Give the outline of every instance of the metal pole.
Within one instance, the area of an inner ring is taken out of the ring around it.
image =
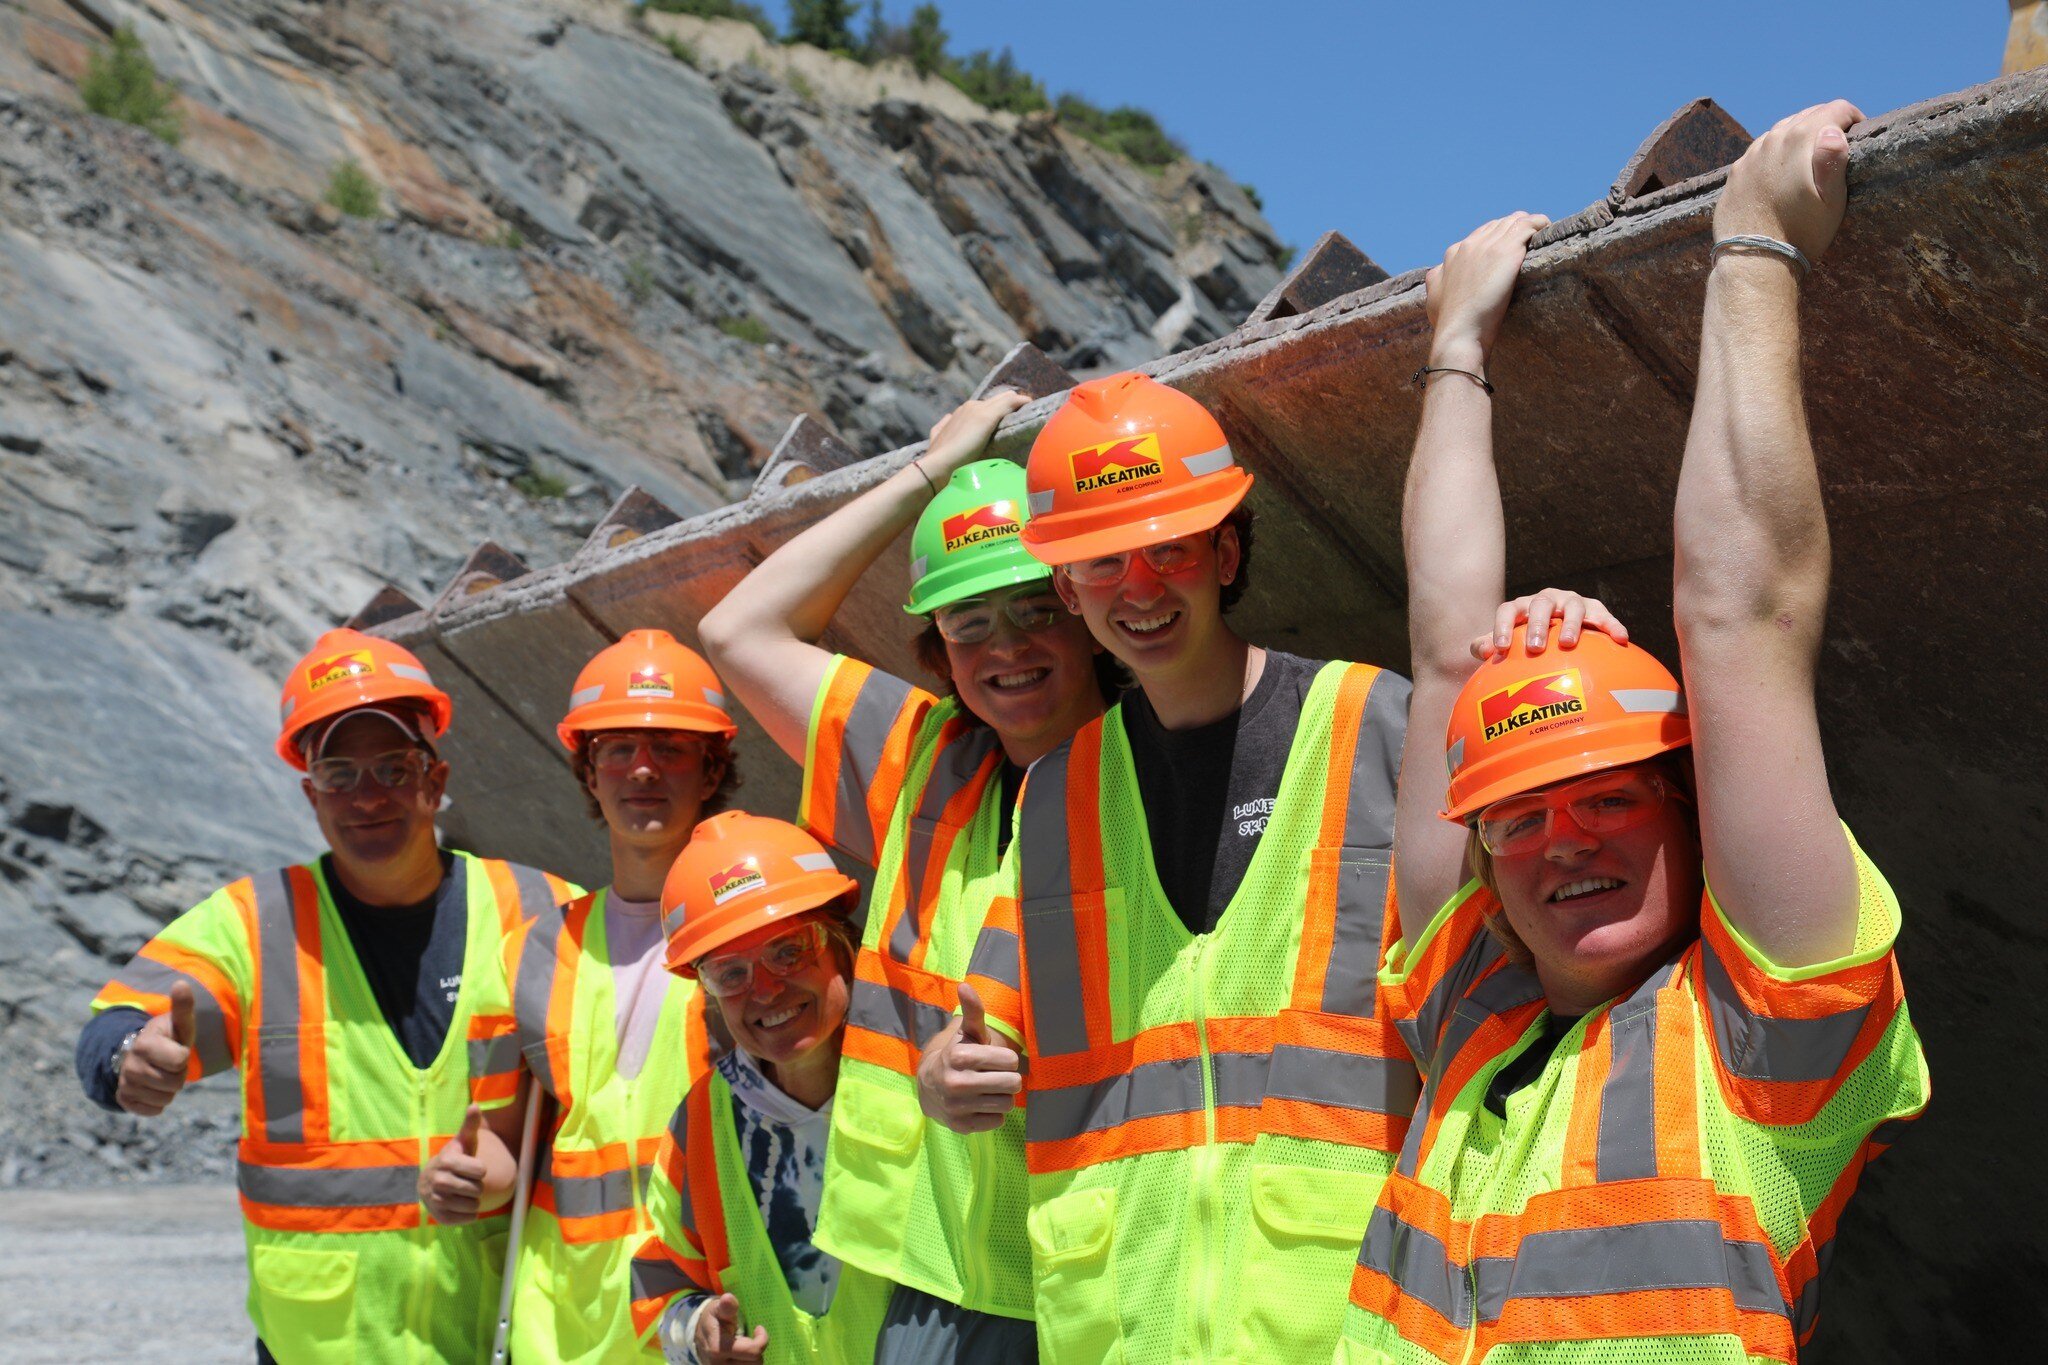
[[[505,1263],[491,1360],[494,1365],[507,1365],[511,1307],[515,1284],[514,1276],[529,1199],[539,1116],[542,1105],[537,1077],[530,1077],[526,1087],[526,1100]]]

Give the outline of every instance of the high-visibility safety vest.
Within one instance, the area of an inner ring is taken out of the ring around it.
[[[194,989],[197,1033],[193,1077],[237,1066],[241,1074],[243,1126],[237,1180],[249,1252],[249,1310],[258,1334],[280,1361],[326,1365],[354,1362],[485,1362],[490,1352],[507,1235],[503,1216],[452,1227],[433,1223],[416,1196],[421,1166],[458,1130],[468,1104],[475,1049],[467,1034],[474,1003],[501,969],[501,943],[520,921],[575,893],[568,883],[531,869],[458,852],[448,875],[460,878],[468,911],[461,987],[444,1046],[427,1069],[415,1068],[382,1014],[316,862],[246,878],[223,888],[164,928],[94,1000],[94,1010],[125,1004],[164,1014],[171,985],[184,980]]]
[[[1495,1074],[1545,1035],[1546,999],[1533,971],[1510,963],[1483,926],[1499,903],[1475,882],[1463,889],[1414,941],[1391,950],[1381,987],[1427,1077],[1422,1105],[1360,1249],[1338,1361],[1377,1364],[1482,1361],[1503,1365],[1586,1365],[1623,1360],[1644,1365],[1793,1361],[1812,1331],[1837,1223],[1864,1167],[1927,1102],[1929,1080],[1891,951],[1899,920],[1892,889],[1857,849],[1861,915],[1854,950],[1842,960],[1793,971],[1777,967],[1744,941],[1707,895],[1698,939],[1631,993],[1584,1016],[1563,1035],[1537,1079],[1507,1097],[1503,1119],[1484,1105]]]
[[[925,1118],[918,1103],[914,1073],[923,1047],[950,1019],[982,922],[998,889],[1003,753],[996,732],[967,718],[957,700],[940,701],[862,663],[841,657],[822,688],[812,723],[802,813],[805,824],[836,842],[880,838],[871,862],[877,870],[851,991],[816,1244],[842,1261],[975,1311],[1020,1318],[1033,1316],[1022,1117],[1015,1110],[997,1131],[963,1136]],[[872,815],[879,799],[888,801],[877,832]]]
[[[512,1313],[511,1354],[525,1364],[618,1360],[641,1352],[631,1320],[630,1257],[653,1226],[647,1207],[649,1183],[661,1135],[685,1092],[684,1018],[697,986],[661,971],[666,990],[643,1067],[631,1080],[619,1074],[616,980],[607,941],[606,888],[538,917],[506,941],[504,978],[511,986],[511,1010],[480,1011],[471,1021],[471,1037],[480,1044],[481,1067],[472,1079],[476,1100],[488,1109],[512,1103],[530,1071],[552,1102],[545,1171],[538,1178],[522,1235]]]
[[[767,1328],[767,1365],[868,1365],[874,1359],[875,1343],[894,1285],[851,1265],[842,1264],[828,1312],[816,1317],[796,1305],[766,1229],[739,1142],[730,1086],[715,1066],[706,1023],[707,1002],[700,993],[686,1015],[690,1087],[661,1141],[652,1184],[654,1230],[632,1260],[634,1325],[643,1338],[650,1338],[667,1314],[684,1312],[683,1295],[732,1293],[739,1303],[742,1331]]]
[[[1025,1107],[1039,1354],[1050,1363],[1324,1360],[1334,1350],[1357,1244],[1415,1105],[1419,1079],[1374,989],[1388,908],[1395,781],[1408,689],[1398,676],[1341,661],[1323,667],[1307,695],[1273,809],[1241,884],[1210,933],[1192,936],[1160,888],[1120,707],[1035,764],[1026,782],[1015,845],[1021,894],[993,906],[970,975],[996,1019],[1021,1037],[1028,1055]]]

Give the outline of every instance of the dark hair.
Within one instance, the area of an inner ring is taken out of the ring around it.
[[[719,782],[700,807],[699,820],[728,809],[733,794],[742,784],[732,741],[720,733],[694,732],[702,734],[706,741],[706,759],[721,764]],[[571,757],[571,769],[585,802],[587,813],[592,820],[604,821],[604,812],[591,787],[591,768],[588,752],[590,734],[578,731]]]
[[[937,681],[937,695],[958,700],[960,695],[951,677],[950,662],[944,639],[934,620],[929,618],[913,642],[913,651],[920,666]],[[1121,693],[1132,685],[1131,675],[1108,650],[1098,650],[1093,657],[1093,669],[1096,683],[1105,708],[1116,703]],[[988,724],[961,701],[962,715],[971,725]]]
[[[1254,513],[1249,501],[1240,501],[1219,525],[1218,530],[1225,526],[1235,528],[1240,547],[1239,562],[1236,574],[1231,582],[1221,585],[1219,596],[1219,611],[1226,614],[1241,600],[1248,588],[1254,533]]]

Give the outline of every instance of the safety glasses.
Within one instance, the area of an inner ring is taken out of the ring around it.
[[[339,757],[318,759],[309,765],[308,776],[315,791],[329,795],[346,794],[356,791],[365,777],[383,789],[393,791],[409,786],[424,775],[429,765],[428,755],[415,748],[389,751],[378,755],[366,763]]]
[[[1075,583],[1094,588],[1111,587],[1122,581],[1127,574],[1134,556],[1141,556],[1155,574],[1164,577],[1187,572],[1200,564],[1203,541],[1213,539],[1214,531],[1148,545],[1139,550],[1089,558],[1062,566],[1062,570]]]
[[[933,612],[933,621],[946,642],[961,645],[973,645],[985,642],[993,636],[1000,616],[1006,616],[1017,629],[1026,632],[1045,630],[1067,612],[1056,592],[1047,587],[1035,585],[1028,590],[999,598],[973,598],[950,604]]]
[[[683,734],[659,734],[617,733],[597,735],[588,742],[587,755],[592,766],[601,771],[616,773],[630,770],[639,764],[641,753],[645,753],[649,764],[657,769],[676,770],[701,761],[704,753],[703,741]]]
[[[702,959],[697,964],[698,979],[705,990],[716,996],[728,998],[744,995],[753,990],[756,966],[779,978],[785,978],[811,965],[817,958],[827,939],[825,924],[814,920],[798,926],[762,945],[752,953]]]
[[[1476,829],[1485,848],[1496,857],[1518,857],[1540,852],[1550,839],[1554,820],[1562,812],[1587,834],[1610,835],[1638,826],[1655,816],[1669,798],[1684,798],[1656,773],[1637,769],[1619,769],[1601,773],[1536,794],[1509,798],[1484,808],[1477,817]]]

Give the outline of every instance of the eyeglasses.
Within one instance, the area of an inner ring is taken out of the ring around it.
[[[1001,598],[974,598],[951,604],[934,612],[933,619],[943,639],[952,644],[969,645],[984,643],[994,635],[999,615],[1006,616],[1017,629],[1028,633],[1046,629],[1066,613],[1064,604],[1055,592],[1041,586],[1028,591]]]
[[[702,740],[679,736],[651,736],[629,733],[598,735],[589,742],[587,753],[591,766],[603,771],[616,773],[633,769],[644,749],[651,765],[659,769],[671,770],[683,768],[702,759],[704,752]]]
[[[394,791],[410,785],[424,775],[429,765],[428,755],[418,748],[389,751],[378,755],[366,764],[339,757],[318,759],[309,765],[308,775],[314,789],[322,794],[333,795],[355,792],[366,775],[378,786],[388,791]]]
[[[1485,848],[1496,857],[1517,857],[1539,852],[1549,840],[1555,817],[1562,811],[1582,830],[1591,834],[1613,834],[1638,826],[1657,814],[1667,799],[1685,799],[1654,772],[1622,769],[1603,773],[1535,795],[1513,797],[1484,808],[1477,818],[1476,829]]]
[[[699,960],[697,967],[698,980],[709,993],[724,998],[740,996],[752,991],[757,965],[776,978],[785,978],[807,967],[816,960],[827,938],[825,924],[814,920],[798,926],[768,942],[752,953]]]
[[[1139,550],[1088,558],[1061,567],[1073,582],[1090,587],[1110,587],[1122,581],[1127,574],[1134,554],[1142,557],[1156,575],[1171,576],[1189,571],[1200,563],[1202,542],[1206,539],[1213,541],[1214,531],[1146,546]]]

